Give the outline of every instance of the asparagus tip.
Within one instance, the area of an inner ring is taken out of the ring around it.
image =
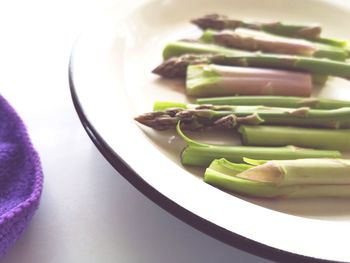
[[[172,78],[181,77],[185,77],[186,75],[186,70],[188,65],[189,64],[184,61],[179,59],[179,58],[174,57],[165,61],[152,70],[152,73],[165,77]]]
[[[217,14],[213,13],[213,14],[204,15],[204,16],[190,20],[192,21],[190,22],[196,25],[202,29],[205,29],[210,28],[220,30],[224,28],[225,28],[226,22],[226,20],[229,18],[226,16]]]
[[[146,113],[138,116],[133,119],[144,125],[152,128],[158,130],[167,130],[167,129],[175,127],[176,124],[178,120],[175,116],[178,111],[177,109],[168,109],[170,110],[162,111],[158,111]]]
[[[182,77],[186,77],[186,73],[188,65],[205,64],[209,63],[212,56],[211,54],[202,54],[198,55],[192,54],[185,54],[178,57],[172,57],[167,60],[163,62],[152,71],[152,73],[157,74],[164,77],[173,78]]]

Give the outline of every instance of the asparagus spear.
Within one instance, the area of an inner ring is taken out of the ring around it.
[[[235,128],[239,125],[244,125],[273,124],[311,127],[334,128],[332,129],[345,128],[350,128],[350,107],[345,107],[337,109],[327,110],[311,109],[307,107],[295,108],[285,108],[258,106],[241,106],[219,105],[181,105],[187,108],[174,108],[172,103],[162,103],[161,107],[166,108],[166,110],[157,111],[143,114],[134,119],[142,124],[158,130],[163,130],[175,128],[176,124],[181,121],[185,129],[200,130],[210,128],[216,128],[231,129]],[[161,109],[156,104],[155,108]]]
[[[234,162],[241,162],[245,156],[246,157],[260,159],[264,158],[267,159],[288,159],[311,158],[338,158],[342,155],[337,151],[323,150],[318,150],[303,148],[298,148],[293,146],[275,147],[264,147],[242,146],[235,146],[209,145],[201,146],[189,145],[181,152],[181,160],[183,165],[202,166],[208,166],[212,160],[219,158],[225,158]]]
[[[260,31],[238,28],[234,30],[220,30],[222,31],[207,30],[203,33],[200,39],[207,43],[214,43],[223,46],[231,48],[236,48],[245,50],[256,51],[261,51],[271,53],[293,54],[307,56],[313,56],[317,49],[313,44],[305,40],[301,39],[296,39],[277,36],[266,33]]]
[[[199,143],[187,137],[182,131],[178,123],[177,128],[178,133],[188,144],[181,154],[181,160],[183,165],[203,166],[207,166],[215,159],[224,158],[233,162],[242,162],[244,157],[255,159],[276,159],[281,160],[288,159],[311,158],[337,158],[341,156],[340,152],[336,151],[323,150],[319,150],[299,148],[293,146],[277,147],[263,147],[241,146],[237,146],[215,145]]]
[[[310,98],[290,97],[284,96],[231,96],[229,97],[218,97],[202,98],[198,98],[196,101],[197,104],[203,104],[226,105],[259,105],[273,107],[284,107],[291,108],[304,107],[308,107],[316,109],[334,109],[344,107],[350,107],[350,101],[336,100],[321,98],[312,97]]]
[[[208,30],[203,33],[201,40],[207,43],[215,44],[230,48],[235,48],[252,51],[260,51],[270,53],[276,53],[307,56],[312,56],[322,58],[327,58],[335,60],[344,61],[349,55],[347,50],[341,47],[337,47],[319,43],[313,43],[309,41],[301,39],[296,39],[272,35],[268,33],[265,33],[254,30],[238,28],[235,31],[229,30],[218,31]]]
[[[309,39],[317,39],[320,35],[322,30],[319,25],[304,25],[288,24],[280,22],[258,23],[260,22],[247,22],[242,20],[234,19],[229,18],[228,16],[216,14],[211,14],[191,20],[191,22],[194,24],[205,30],[208,29],[214,29],[218,30],[229,29],[235,29],[239,27],[244,27],[253,29],[257,30],[261,30],[279,35],[283,35],[293,37],[305,37]]]
[[[263,54],[251,52],[243,53],[224,48],[219,48],[214,45],[207,45],[200,43],[191,43],[178,41],[170,43],[164,48],[163,56],[167,60],[152,71],[155,73],[167,77],[186,77],[186,70],[188,65],[205,64],[212,64],[236,66],[261,67],[284,69],[293,70],[306,71],[312,73],[341,77],[346,79],[350,78],[350,64],[326,59],[321,59],[317,58],[274,54]]]
[[[254,22],[248,22],[236,19],[232,19],[227,16],[216,14],[210,14],[190,21],[204,30],[209,29],[221,30],[226,29],[235,29],[241,27],[268,32],[273,34],[285,36],[298,38],[309,39],[314,41],[334,46],[343,47],[347,46],[347,42],[339,39],[320,37],[322,29],[319,25],[303,25],[291,24],[279,22],[262,23]]]
[[[274,198],[278,198],[335,197],[350,197],[350,160],[334,159],[312,159],[284,160],[280,161],[276,160],[256,165],[246,164],[238,164],[232,163],[224,159],[219,159],[212,162],[205,172],[204,181],[215,186],[228,191],[255,197]]]
[[[322,149],[339,150],[350,150],[350,129],[330,130],[332,129],[321,129],[278,126],[252,126],[242,125],[239,129],[241,136],[243,145],[266,146],[278,146],[293,145],[301,147]]]
[[[199,42],[179,41],[175,41],[177,42],[172,42],[167,44],[163,50],[163,59],[167,59],[185,54],[204,54],[206,53],[219,54],[235,56],[247,56],[252,54],[252,52],[242,51],[244,50],[231,49],[212,44],[208,44]]]
[[[284,70],[239,67],[225,66],[210,64],[202,64],[198,65],[191,65],[187,67],[186,90],[187,95],[199,97],[213,96],[242,95],[270,95],[293,96],[310,96],[312,91],[312,79],[310,74],[298,72],[292,72]]]

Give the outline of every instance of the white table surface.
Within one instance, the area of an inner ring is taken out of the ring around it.
[[[71,46],[84,25],[96,14],[109,7],[123,3],[119,0],[55,0],[15,0],[9,1],[1,0],[0,5],[0,92],[19,113],[28,127],[31,138],[41,157],[45,178],[44,189],[40,206],[29,227],[9,252],[0,262],[26,263],[113,262],[166,262],[170,263],[193,262],[270,262],[224,244],[194,229],[171,215],[146,198],[113,169],[97,150],[86,134],[78,118],[71,100],[68,83],[68,63]],[[121,13],[125,13],[125,1]]]

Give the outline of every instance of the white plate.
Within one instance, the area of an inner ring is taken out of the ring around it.
[[[265,200],[244,198],[223,192],[203,182],[198,169],[186,169],[179,163],[179,155],[184,143],[172,132],[155,132],[137,125],[132,118],[137,115],[151,110],[153,102],[157,100],[187,101],[182,92],[183,86],[181,82],[162,80],[149,73],[161,60],[161,54],[164,44],[169,41],[192,36],[199,34],[197,29],[188,23],[191,18],[214,12],[228,14],[235,17],[259,20],[275,19],[299,22],[320,22],[324,27],[325,34],[350,39],[350,32],[347,25],[350,21],[350,6],[340,2],[308,0],[280,0],[222,0],[218,1],[202,0],[158,0],[144,2],[141,6],[134,10],[122,24],[117,19],[112,9],[93,23],[79,39],[73,51],[70,67],[70,77],[73,99],[78,112],[89,135],[110,162],[132,183],[154,201],[177,216],[201,230],[224,241],[262,256],[274,259],[288,258],[303,259],[294,255],[271,249],[273,248],[305,256],[331,260],[350,261],[350,250],[348,246],[350,239],[350,200],[325,199],[303,200]],[[319,94],[324,97],[350,99],[350,85],[346,81],[337,79],[332,81]]]

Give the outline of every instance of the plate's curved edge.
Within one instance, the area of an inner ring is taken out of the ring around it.
[[[266,245],[252,240],[223,228],[191,212],[168,198],[151,186],[126,163],[106,142],[99,134],[87,117],[81,104],[75,87],[74,78],[74,51],[77,47],[78,40],[74,43],[70,57],[68,69],[69,84],[72,101],[79,118],[86,132],[99,151],[114,168],[130,183],[139,191],[149,199],[163,209],[182,221],[203,233],[208,235],[218,240],[236,248],[259,257],[277,262],[301,262],[299,263],[318,262],[323,263],[330,262],[335,263],[340,261],[333,261],[315,258],[296,254],[275,248]]]

